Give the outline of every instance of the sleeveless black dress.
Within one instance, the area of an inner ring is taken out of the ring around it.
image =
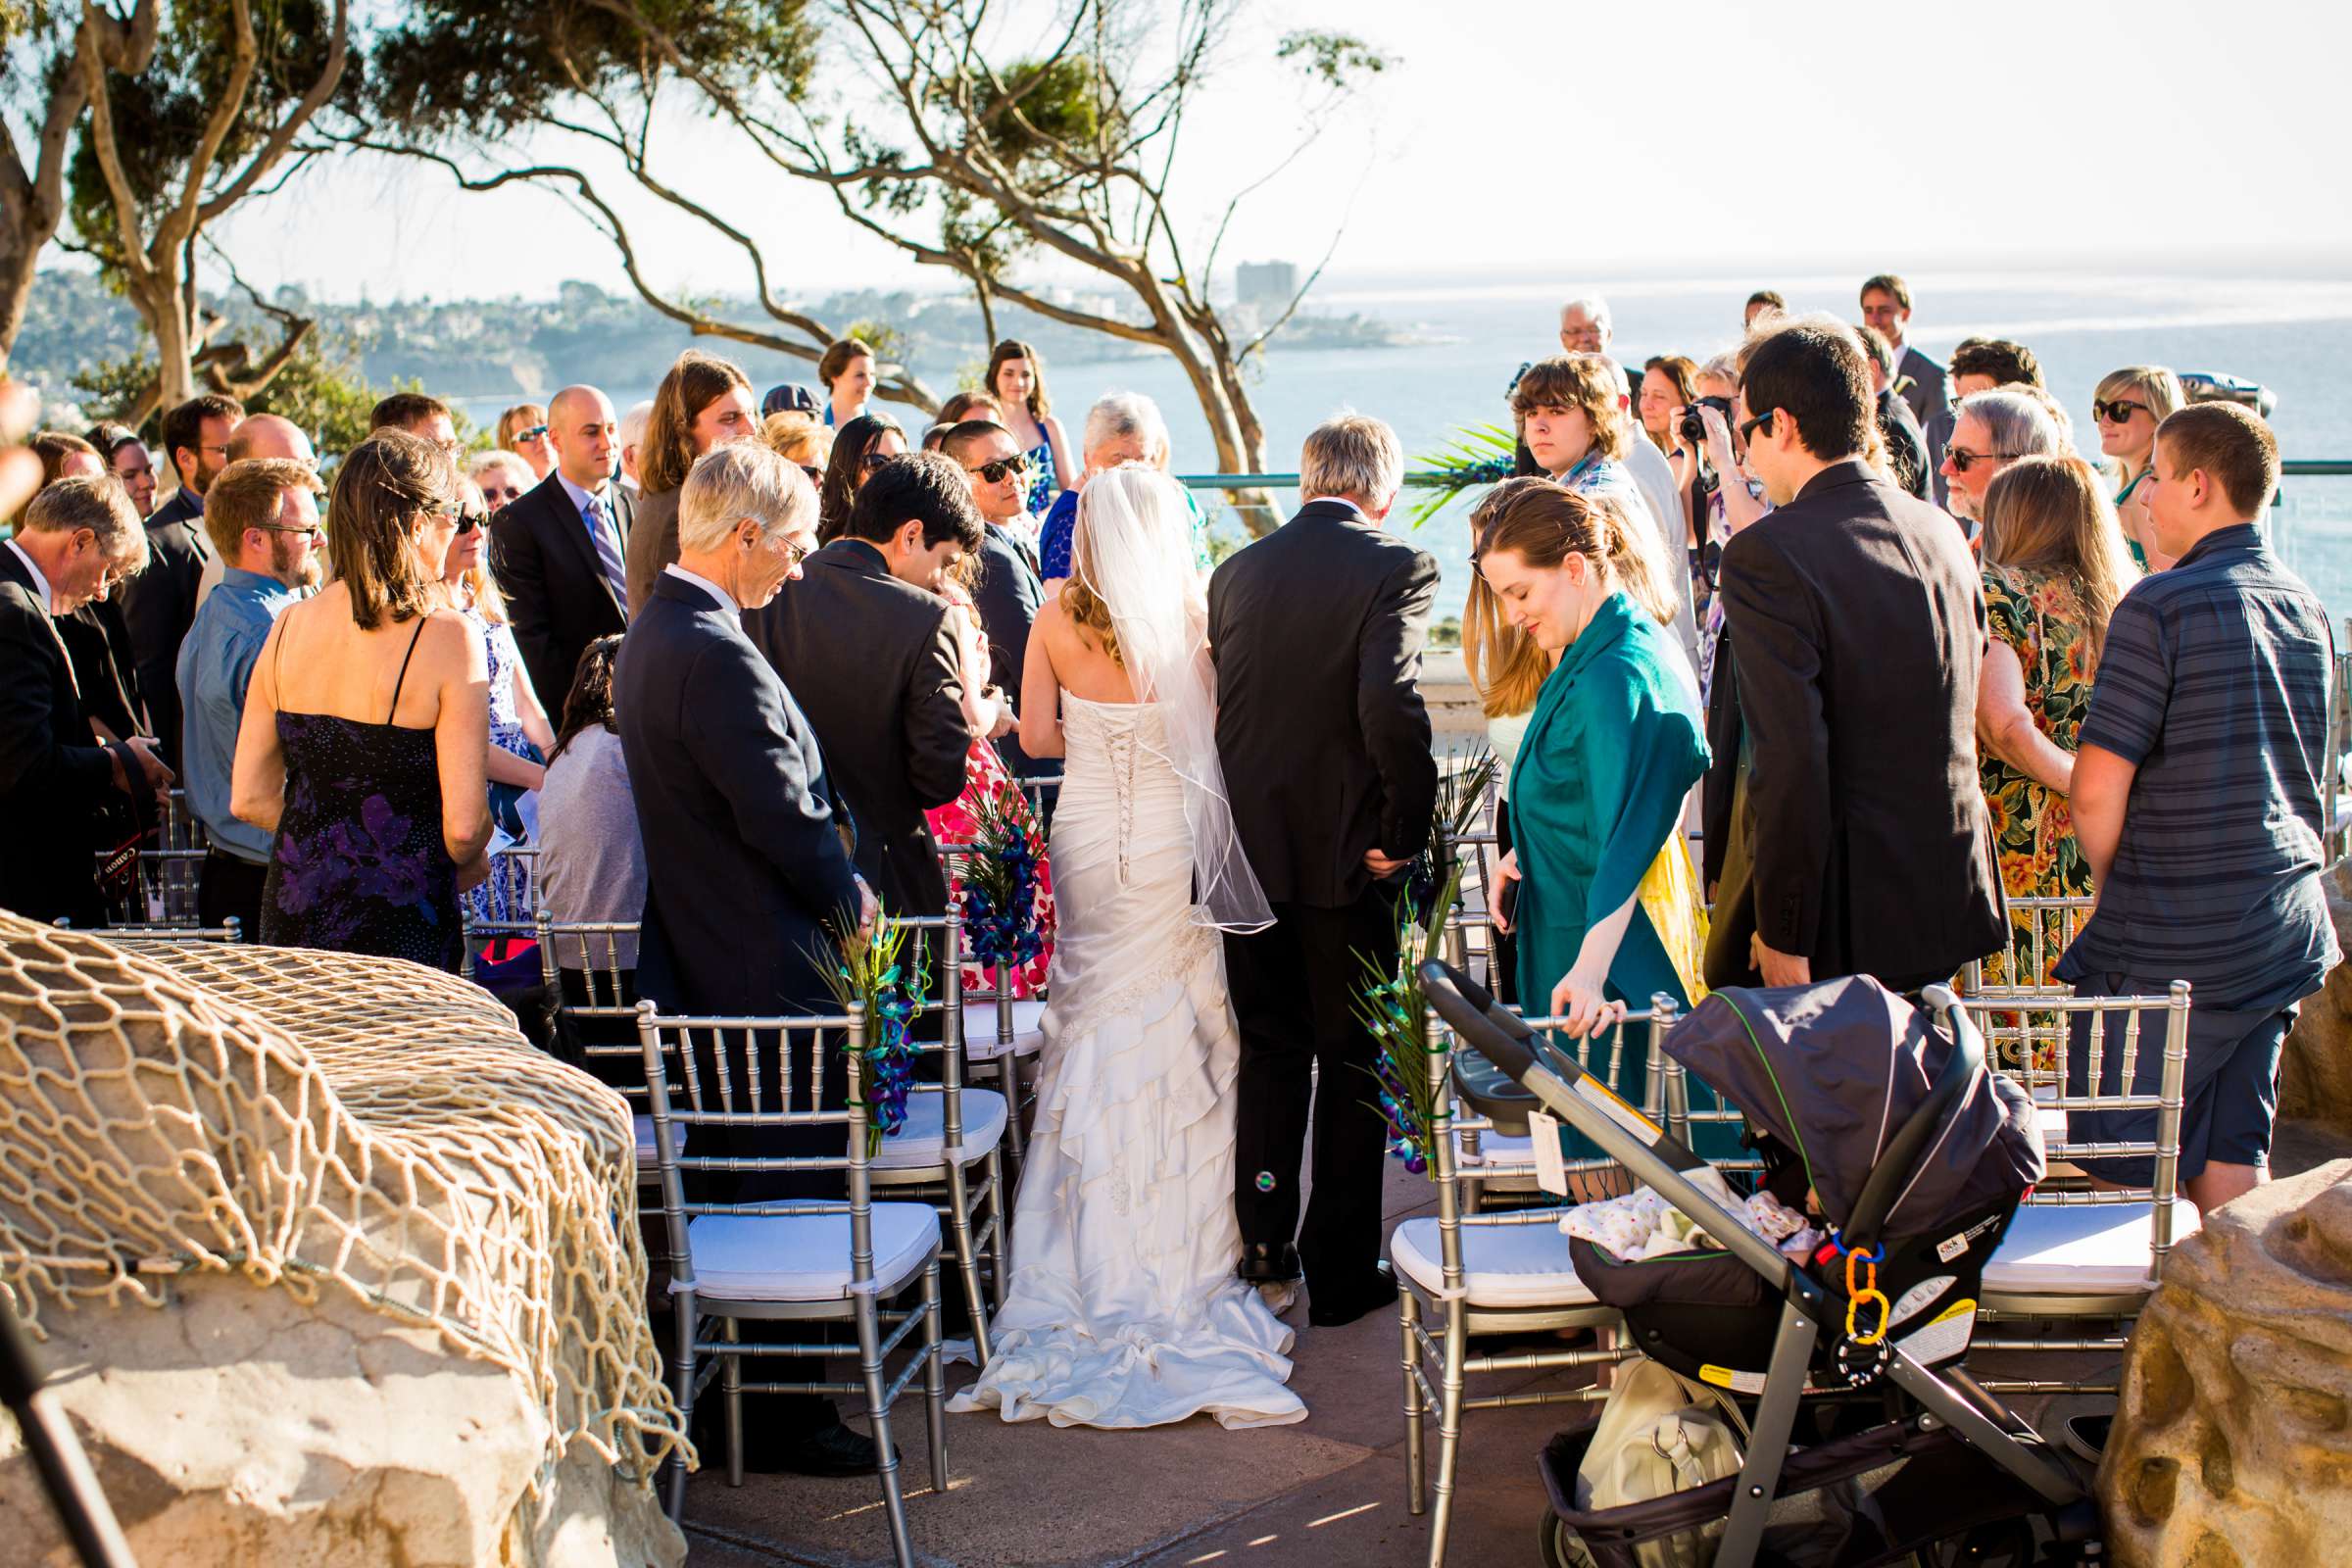
[[[423,621],[420,617],[404,660],[385,723],[373,724],[324,714],[279,711],[276,724],[286,762],[285,803],[265,883],[261,922],[262,943],[406,958],[455,973],[463,954],[455,866],[446,850],[434,730],[400,727],[390,722]]]

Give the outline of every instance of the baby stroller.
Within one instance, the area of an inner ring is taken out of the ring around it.
[[[1983,1269],[2043,1165],[2031,1101],[2011,1082],[1986,1071],[1983,1038],[1949,991],[1931,986],[1924,1000],[1943,1020],[1940,1032],[1906,1003],[1863,976],[1789,990],[1718,992],[1658,1043],[1745,1115],[1766,1168],[1762,1183],[1793,1207],[1812,1195],[1831,1238],[1807,1258],[1787,1257],[1689,1176],[1705,1163],[1446,963],[1422,964],[1424,995],[1449,1027],[1721,1246],[1626,1262],[1580,1239],[1570,1246],[1577,1273],[1599,1300],[1622,1311],[1636,1350],[1721,1392],[1742,1412],[1749,1435],[1738,1474],[1623,1507],[1579,1509],[1576,1482],[1593,1428],[1560,1434],[1542,1456],[1553,1512],[1545,1527],[1546,1562],[1635,1568],[1642,1544],[1696,1536],[1713,1539],[1716,1568],[1797,1562],[1851,1568],[1903,1561],[2069,1561],[2095,1555],[2096,1513],[2077,1473],[1963,1369]]]

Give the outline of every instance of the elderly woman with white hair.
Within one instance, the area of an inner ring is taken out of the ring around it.
[[[1083,427],[1084,471],[1080,486],[1060,492],[1046,515],[1040,531],[1040,574],[1050,597],[1069,575],[1079,494],[1085,482],[1100,473],[1133,463],[1168,470],[1172,449],[1165,420],[1152,399],[1139,393],[1115,392],[1099,399],[1089,412]],[[1205,571],[1209,564],[1204,542],[1205,521],[1189,489],[1179,489],[1188,510],[1195,565]]]
[[[2001,387],[1969,395],[1956,408],[1952,434],[1945,448],[1940,470],[1948,482],[1948,510],[1966,522],[1982,520],[1985,494],[1993,479],[2011,463],[2023,457],[2067,455],[2071,446],[2040,399],[2026,387]]]
[[[515,502],[540,482],[540,478],[524,456],[512,451],[493,449],[473,458],[466,475],[479,490],[488,512],[495,513]]]

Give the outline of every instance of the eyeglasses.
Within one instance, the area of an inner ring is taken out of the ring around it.
[[[1768,430],[1774,416],[1774,411],[1768,410],[1765,414],[1751,418],[1740,423],[1738,430],[1740,445],[1745,446],[1752,442],[1754,435],[1761,429]]]
[[[2141,402],[2131,400],[2102,401],[2094,400],[2091,406],[2095,420],[2120,424],[2128,422],[2134,412],[2147,412],[2147,405]]]
[[[550,426],[544,422],[516,431],[515,439],[519,441],[531,441],[544,438],[548,435]]]
[[[1987,453],[1982,454],[1973,452],[1965,448],[1951,447],[1946,449],[1946,456],[1955,473],[1966,474],[1978,462],[2013,461],[2023,455],[2017,454]]]
[[[979,476],[986,482],[992,484],[1001,483],[1008,476],[1026,474],[1030,468],[1029,459],[1024,455],[1016,454],[1010,457],[992,461],[966,470]]]
[[[318,524],[303,526],[269,524],[255,524],[250,526],[266,531],[309,536],[315,539],[323,539],[325,535],[323,527]]]

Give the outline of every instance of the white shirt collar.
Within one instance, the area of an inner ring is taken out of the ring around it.
[[[1348,508],[1360,519],[1368,524],[1373,521],[1357,501],[1346,497],[1330,495],[1314,495],[1302,498],[1301,507],[1319,503],[1334,504]]]
[[[24,564],[32,576],[40,595],[44,609],[51,614],[56,614],[54,592],[48,579],[31,556],[23,549],[13,537],[6,541],[8,546]]]
[[[732,612],[740,613],[742,607],[729,592],[716,583],[672,562],[664,566],[664,572],[674,575],[703,590],[714,598],[720,607]]]

